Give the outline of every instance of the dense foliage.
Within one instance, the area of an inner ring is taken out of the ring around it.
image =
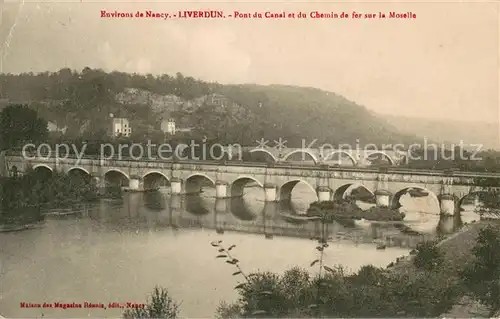
[[[330,222],[341,219],[354,219],[358,220],[364,217],[364,212],[356,205],[354,201],[347,199],[339,199],[341,200],[327,201],[319,201],[311,203],[307,211],[307,215],[313,217],[319,217],[326,222]]]
[[[370,221],[403,221],[405,214],[397,210],[386,207],[378,207],[374,206],[376,207],[371,207],[363,212],[363,218]]]
[[[370,209],[364,210],[358,207],[352,199],[347,198],[347,199],[328,201],[315,202],[311,203],[307,212],[307,216],[317,216],[322,218],[322,220],[329,221],[351,219],[357,220],[364,219],[372,221],[402,221],[406,215],[396,210],[384,207],[371,207]]]
[[[500,309],[500,229],[498,225],[494,226],[491,225],[480,230],[476,245],[473,250],[474,260],[468,264],[462,273],[464,282],[470,293],[482,303],[488,307],[490,311],[490,317],[496,314]]]
[[[307,270],[294,267],[281,275],[269,272],[259,272],[246,275],[239,266],[239,261],[229,254],[220,241],[211,245],[218,248],[218,258],[226,258],[226,263],[237,265],[239,269],[232,275],[242,276],[244,280],[234,288],[239,292],[239,299],[234,304],[222,303],[217,310],[217,317],[222,318],[289,317],[296,318],[331,317],[436,317],[450,309],[460,295],[461,290],[458,282],[450,280],[438,272],[422,272],[411,275],[399,272],[393,272],[371,266],[364,266],[356,273],[348,273],[341,267],[329,267],[319,262],[320,274],[312,275]],[[322,253],[329,246],[324,244],[319,246]],[[318,260],[310,264],[316,265]]]
[[[97,194],[97,190],[95,186],[79,175],[71,175],[55,172],[49,175],[42,171],[29,170],[22,175],[10,177],[4,177],[0,179],[0,194],[1,208],[4,210],[16,210],[24,207],[37,206],[48,204],[59,206],[79,202],[85,200],[92,200],[96,198]]]
[[[15,147],[21,146],[26,143],[37,143],[46,140],[48,135],[47,126],[47,122],[38,116],[37,112],[23,105],[10,105],[2,110],[0,113],[0,150],[6,150]]]
[[[153,292],[150,297],[147,301],[144,308],[140,307],[128,309],[123,313],[123,318],[128,319],[174,319],[179,317],[179,306],[170,296],[168,290],[159,287],[155,287]]]
[[[417,244],[416,253],[415,257],[413,261],[415,266],[418,268],[424,269],[430,271],[435,269],[441,266],[443,262],[443,258],[444,258],[442,253],[439,249],[436,242],[432,241],[428,241]]]

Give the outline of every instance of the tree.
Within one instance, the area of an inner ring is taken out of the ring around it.
[[[498,226],[489,225],[480,230],[477,238],[475,247],[473,249],[474,261],[467,265],[461,274],[465,285],[476,299],[489,308],[491,318],[500,308],[500,250],[497,248],[500,247],[500,231]]]
[[[0,112],[0,150],[5,150],[20,146],[25,143],[34,143],[44,141],[48,136],[47,122],[38,116],[37,112],[24,105],[9,105]]]

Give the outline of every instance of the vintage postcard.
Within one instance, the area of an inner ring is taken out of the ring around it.
[[[0,0],[0,318],[175,318],[500,317],[500,122],[499,103],[500,51],[499,1],[250,1]]]

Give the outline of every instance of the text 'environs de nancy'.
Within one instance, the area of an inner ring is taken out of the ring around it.
[[[174,11],[170,12],[164,11],[163,12],[147,10],[143,11],[129,12],[111,11],[101,10],[100,13],[101,18],[135,18],[158,19],[222,19],[226,18],[239,19],[291,19],[295,18],[326,19],[416,19],[417,15],[413,12],[397,12],[393,11],[385,12],[359,12],[355,11],[349,12],[322,12],[318,11],[300,12],[290,12],[282,11],[274,12],[270,11],[256,12],[247,12],[233,11],[227,14],[223,11],[208,10],[204,11],[196,10],[198,11]]]

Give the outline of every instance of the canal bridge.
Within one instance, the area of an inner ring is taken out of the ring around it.
[[[36,170],[57,171],[68,173],[78,173],[91,178],[93,182],[102,187],[111,184],[118,184],[131,191],[142,191],[170,185],[172,194],[199,194],[204,186],[215,186],[216,198],[242,197],[246,186],[252,184],[264,188],[265,202],[289,201],[294,187],[300,182],[307,184],[314,193],[318,202],[344,198],[350,189],[363,187],[375,197],[377,206],[398,208],[401,196],[413,190],[420,190],[435,200],[442,214],[454,214],[465,197],[486,190],[475,185],[477,177],[500,178],[500,174],[491,174],[471,172],[456,172],[450,173],[440,171],[387,168],[383,170],[357,167],[347,168],[322,166],[288,165],[240,162],[192,161],[177,162],[156,160],[147,160],[91,158],[46,158],[38,157],[28,158],[10,155],[6,157],[8,170],[22,172],[30,167]]]
[[[410,156],[410,152],[406,150],[397,150],[391,149],[383,150],[375,148],[373,149],[349,148],[343,149],[335,149],[331,146],[325,144],[320,148],[290,148],[256,147],[242,147],[240,151],[256,154],[264,154],[276,163],[290,161],[297,159],[301,161],[309,161],[315,164],[333,164],[344,165],[348,164],[355,166],[369,166],[374,158],[380,158],[387,161],[391,165],[397,165],[407,163]],[[241,157],[238,153],[239,149],[235,147],[227,147],[223,150],[232,158]]]

